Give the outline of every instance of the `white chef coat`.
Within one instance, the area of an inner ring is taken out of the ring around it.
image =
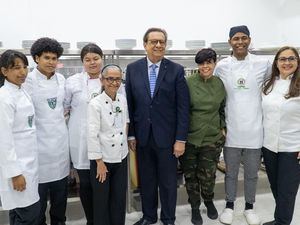
[[[31,97],[34,104],[36,119],[37,136],[39,159],[39,183],[45,183],[60,180],[69,175],[70,163],[69,157],[68,136],[64,115],[64,109],[63,107],[65,79],[62,74],[56,73],[49,79],[35,68],[31,73],[29,73],[25,82],[24,87]]]
[[[112,163],[117,163],[122,161],[126,157],[128,153],[127,138],[127,134],[126,127],[129,122],[127,103],[126,99],[122,94],[117,94],[115,102],[104,92],[99,95],[90,101],[88,108],[88,157],[90,160],[101,159],[105,162]]]
[[[274,152],[300,152],[300,97],[294,97],[287,99],[284,97],[288,92],[291,80],[289,79],[285,80],[281,79],[276,80],[272,91],[267,95],[263,95],[262,101],[263,113],[264,139],[263,146],[270,150]]]
[[[225,110],[227,133],[225,146],[229,147],[244,148],[257,149],[262,147],[263,137],[262,117],[261,98],[261,90],[262,84],[271,71],[271,64],[268,60],[264,60],[252,54],[248,54],[244,60],[237,60],[234,56],[230,56],[220,61],[215,68],[215,74],[221,78],[224,84],[227,93]]]
[[[39,200],[38,187],[38,160],[37,145],[35,121],[35,114],[32,101],[24,89],[17,86],[5,80],[5,84],[0,88],[0,196],[3,209],[8,210],[16,208],[21,208],[29,206],[35,203]],[[24,191],[20,192],[13,189],[12,178],[22,174],[25,178],[26,184],[26,188]]]
[[[68,122],[69,136],[69,140],[71,159],[73,163],[74,168],[79,169],[90,169],[90,164],[89,160],[87,156],[87,109],[89,101],[101,93],[101,83],[100,79],[90,79],[89,75],[85,72],[84,72],[73,75],[66,80],[65,89],[65,98],[64,103],[65,111],[70,112],[70,117]]]

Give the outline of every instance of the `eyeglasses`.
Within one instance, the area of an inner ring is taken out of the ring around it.
[[[122,78],[118,78],[108,77],[104,77],[105,80],[107,80],[107,82],[111,84],[115,82],[119,84],[119,83],[123,83],[124,82]]]
[[[288,62],[292,63],[293,61],[293,63],[297,61],[299,59],[295,56],[292,56],[288,57],[281,57],[277,58],[277,61],[280,63],[284,63],[288,61]]]
[[[166,44],[167,43],[163,40],[148,40],[148,44],[149,42],[152,46],[156,46],[159,42],[161,46],[165,46]]]

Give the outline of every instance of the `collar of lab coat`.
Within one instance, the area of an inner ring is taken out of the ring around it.
[[[236,62],[240,62],[249,61],[251,59],[251,55],[248,51],[248,53],[245,58],[244,60],[239,60],[233,55],[231,56],[233,61]]]
[[[22,88],[22,84],[21,87],[18,86],[12,83],[7,80],[5,80],[4,85],[5,86],[12,90],[19,90]]]
[[[120,101],[119,99],[119,95],[117,92],[115,101],[113,101],[110,96],[107,95],[105,91],[104,90],[101,94],[105,100],[109,102],[110,103],[116,102],[116,101]]]
[[[37,69],[39,68],[35,68],[37,74],[39,75],[38,78],[39,79],[47,80],[48,79],[47,76],[42,73]],[[57,76],[55,72],[50,78],[50,80],[54,79],[58,79],[57,78],[56,76]]]

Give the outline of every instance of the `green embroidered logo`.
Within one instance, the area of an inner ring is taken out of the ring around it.
[[[122,111],[118,105],[115,109],[115,113],[121,113]]]
[[[91,99],[92,99],[99,95],[99,93],[92,93],[91,95]]]
[[[246,87],[246,80],[243,78],[239,78],[237,81],[237,85],[235,89],[250,89]]]
[[[56,107],[57,101],[57,97],[53,97],[55,98],[48,98],[47,100],[48,104],[51,109],[55,109]]]
[[[34,115],[30,115],[32,116],[28,116],[28,124],[30,128],[31,126],[32,128],[33,122]]]

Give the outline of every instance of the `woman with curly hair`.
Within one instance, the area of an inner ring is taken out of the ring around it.
[[[63,49],[57,41],[46,37],[38,39],[31,47],[31,54],[37,66],[28,76],[25,83],[25,87],[33,101],[36,113],[36,121],[39,163],[39,192],[41,205],[41,209],[39,217],[39,225],[46,224],[45,212],[47,207],[47,203],[48,191],[50,195],[50,215],[51,225],[60,225],[65,224],[65,215],[67,200],[67,178],[69,174],[69,166],[70,168],[68,141],[67,127],[65,122],[63,102],[65,93],[64,89],[65,83],[65,77],[55,71],[58,62],[58,58],[62,55]]]

